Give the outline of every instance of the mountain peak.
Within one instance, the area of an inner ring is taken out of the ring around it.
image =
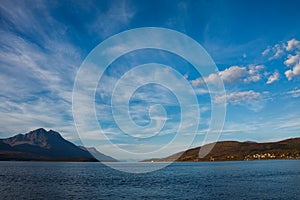
[[[46,148],[50,148],[53,142],[55,143],[55,141],[62,139],[62,137],[59,133],[52,130],[48,131],[43,128],[38,128],[38,129],[31,131],[25,134],[19,134],[17,135],[4,140],[5,143],[11,145],[9,146],[14,146],[24,144],[29,144],[34,146],[38,146]]]
[[[57,132],[51,129],[48,131],[43,128],[39,128],[24,134],[19,134],[9,138],[4,139],[0,139],[0,160],[38,160],[75,161],[98,161],[113,162],[118,161],[113,158],[99,152],[94,148],[89,148],[77,146],[65,139]]]
[[[5,139],[0,139],[0,160],[58,160],[93,161],[97,161],[88,151],[81,149],[72,143],[64,139],[58,132],[51,130],[48,131],[43,128],[39,128],[24,134],[19,134],[15,136]]]
[[[48,131],[43,128],[39,128],[37,129],[29,132],[46,132]]]
[[[31,131],[30,132],[25,134],[25,138],[27,135],[27,137],[29,136],[33,136],[33,135],[38,137],[41,136],[49,137],[54,136],[62,137],[58,132],[54,131],[51,129],[48,131],[43,128],[38,128],[38,129]]]

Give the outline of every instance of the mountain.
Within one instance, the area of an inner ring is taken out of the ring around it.
[[[117,162],[119,161],[111,157],[99,152],[96,148],[92,147],[77,146],[80,148],[91,153],[93,156],[93,157],[102,162]]]
[[[147,160],[141,162],[170,162],[175,160],[179,162],[183,162],[185,161],[189,162],[208,161],[222,161],[245,160],[251,160],[274,159],[300,159],[300,138],[291,138],[293,139],[282,140],[284,141],[265,143],[247,142],[227,141],[217,142],[211,151],[203,158],[199,158],[199,150],[214,144],[207,144],[202,147],[198,147],[190,149],[184,152],[180,152],[164,158],[155,158]]]
[[[86,149],[81,148],[70,142],[64,139],[59,133],[52,130],[47,131],[42,128],[38,129],[25,134],[19,134],[15,136],[8,138],[4,139],[0,139],[0,160],[21,160],[25,161],[29,160],[36,161],[86,161],[97,162],[98,160],[89,153]],[[101,154],[100,152],[97,153]]]

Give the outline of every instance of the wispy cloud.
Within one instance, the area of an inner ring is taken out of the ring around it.
[[[263,56],[269,56],[269,58],[267,59],[272,60],[277,59],[283,56],[285,52],[286,45],[285,44],[281,42],[282,43],[279,43],[273,46],[268,46],[262,53]]]
[[[262,109],[263,107],[263,98],[261,94],[261,93],[253,91],[254,90],[248,90],[250,91],[236,92],[230,92],[223,96],[218,96],[213,100],[217,102],[223,102],[225,98],[226,100],[226,102],[233,105],[240,105],[245,106],[251,110],[256,111],[258,111]]]
[[[91,1],[85,2],[77,1],[71,2],[23,1],[3,1],[0,5],[0,114],[0,137],[6,137],[16,133],[25,132],[40,127],[57,130],[72,141],[78,141],[72,115],[72,92],[75,76],[83,60],[94,47],[107,38],[124,30],[144,26],[169,27],[185,33],[203,45],[212,56],[221,69],[198,79],[199,73],[183,58],[172,53],[182,49],[190,55],[195,51],[188,45],[181,45],[185,42],[172,37],[162,38],[151,32],[151,42],[162,45],[169,44],[171,52],[161,51],[154,53],[155,49],[147,49],[145,54],[136,51],[128,53],[128,46],[124,40],[117,46],[102,54],[120,53],[124,55],[114,61],[101,78],[96,93],[96,98],[79,112],[95,114],[92,106],[94,102],[97,119],[91,127],[88,119],[78,125],[87,127],[87,132],[80,137],[89,142],[104,147],[98,149],[109,155],[129,155],[123,152],[114,152],[106,141],[111,142],[133,152],[156,150],[171,141],[180,128],[185,136],[192,136],[195,122],[200,116],[195,116],[192,112],[200,107],[201,122],[196,132],[197,137],[203,137],[209,129],[212,108],[211,103],[227,101],[229,116],[223,134],[242,139],[241,133],[253,134],[253,138],[268,137],[274,132],[281,137],[286,131],[296,136],[299,132],[299,112],[293,106],[297,105],[300,95],[298,84],[300,72],[300,42],[295,38],[269,45],[264,37],[252,37],[251,28],[239,38],[231,37],[230,27],[236,27],[227,18],[223,20],[214,12],[195,12],[200,11],[211,10],[211,3],[200,6],[186,2],[179,2],[172,5],[156,2],[156,6],[148,2],[114,1]],[[185,81],[191,83],[196,96],[196,102],[190,103],[190,91],[183,87],[178,76],[171,76],[166,68],[158,70],[153,68],[128,76],[122,87],[116,87],[122,76],[135,67],[156,60],[179,71]],[[124,133],[118,126],[112,112],[111,104],[113,89],[120,89],[116,102],[118,103],[117,111],[126,111],[130,118],[121,118],[120,122],[128,132]],[[94,90],[88,82],[98,80],[98,65],[81,79],[84,90],[77,96],[85,102],[85,92]],[[225,84],[227,95],[213,97],[214,91],[208,91],[207,85],[220,82],[220,78]],[[185,137],[183,140],[173,144],[164,155],[185,149]],[[142,85],[152,77],[155,80],[163,80],[170,86],[169,88],[154,84]],[[130,119],[139,127],[146,126],[140,131],[129,124]],[[181,107],[177,97],[183,96],[184,105]],[[130,91],[134,85],[141,85],[134,91]],[[146,130],[152,119],[154,125]],[[188,120],[181,123],[181,117]],[[173,93],[172,89],[177,91],[177,96]],[[100,123],[102,130],[98,130]],[[138,155],[141,159],[145,155]],[[213,8],[219,9],[220,5]],[[133,42],[133,47],[138,45]],[[185,113],[190,108],[191,112]],[[132,38],[138,38],[137,34]],[[150,136],[157,134],[155,138]]]
[[[286,92],[286,94],[290,95],[295,98],[296,98],[300,97],[300,89],[296,89]]]
[[[0,123],[1,129],[1,136],[18,132],[24,132],[37,127],[52,128],[62,132],[68,139],[78,140],[73,122],[71,106],[73,83],[77,71],[85,55],[83,48],[74,44],[74,37],[77,37],[78,32],[69,33],[74,27],[63,21],[59,21],[53,10],[58,5],[46,3],[42,1],[35,1],[33,5],[28,6],[28,2],[23,2],[3,1],[0,6],[1,17],[0,58],[1,65],[0,82],[1,86],[8,85],[10,87],[0,87],[1,96],[0,113],[3,118]],[[81,7],[82,11],[88,12],[91,10],[95,11],[98,18],[95,20],[90,20],[84,25],[89,27],[89,34],[94,35],[96,31],[102,38],[113,34],[128,24],[134,15],[133,5],[129,5],[125,0],[116,4],[108,4],[108,9],[104,12],[90,3],[86,3]]]
[[[71,97],[73,85],[73,81],[76,71],[82,60],[82,54],[81,50],[69,42],[69,38],[65,37],[66,26],[53,18],[43,3],[37,1],[34,7],[30,7],[22,1],[15,5],[13,2],[3,1],[0,7],[2,19],[0,45],[1,78],[0,81],[2,86],[9,85],[9,87],[0,87],[1,98],[0,111],[2,118],[0,124],[1,128],[1,137],[11,133],[24,132],[40,127],[51,128],[62,132],[65,137],[77,140],[76,133],[73,123],[71,108]],[[45,26],[45,22],[54,26],[56,29],[49,25]]]
[[[96,10],[97,14],[96,15],[97,17],[92,26],[91,30],[100,34],[102,39],[118,33],[119,32],[123,30],[121,29],[127,28],[129,24],[134,16],[136,12],[136,11],[133,4],[128,1],[124,0],[120,0],[122,1],[114,1],[114,3],[110,4],[111,6],[106,11]]]

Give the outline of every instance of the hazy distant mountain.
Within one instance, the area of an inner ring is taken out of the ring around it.
[[[204,147],[199,147],[187,150],[187,151],[174,154],[165,158],[155,158],[147,160],[144,160],[144,162],[168,162],[176,160],[177,161],[188,161],[192,162],[205,161],[220,161],[241,160],[276,159],[300,159],[300,138],[294,138],[276,142],[265,143],[247,142],[225,141],[221,142],[217,142],[210,153],[203,158],[199,158],[199,150]]]
[[[42,128],[23,134],[19,134],[15,136],[5,139],[0,139],[0,160],[18,160],[49,161],[98,161],[86,150],[77,146],[70,142],[64,139],[59,133],[52,130],[48,131]]]
[[[93,156],[94,157],[98,160],[104,162],[116,162],[119,161],[111,157],[99,152],[96,148],[92,147],[90,147],[78,146],[78,147],[91,153]]]

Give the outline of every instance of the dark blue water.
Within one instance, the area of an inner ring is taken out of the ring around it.
[[[271,161],[258,161],[224,162],[175,163],[159,171],[143,174],[133,174],[121,172],[111,169],[100,163],[73,163],[51,162],[0,162],[0,198],[3,199],[291,199],[300,199],[300,160],[275,160]],[[150,167],[160,163],[116,163],[116,165],[123,165],[130,168],[145,167]]]

